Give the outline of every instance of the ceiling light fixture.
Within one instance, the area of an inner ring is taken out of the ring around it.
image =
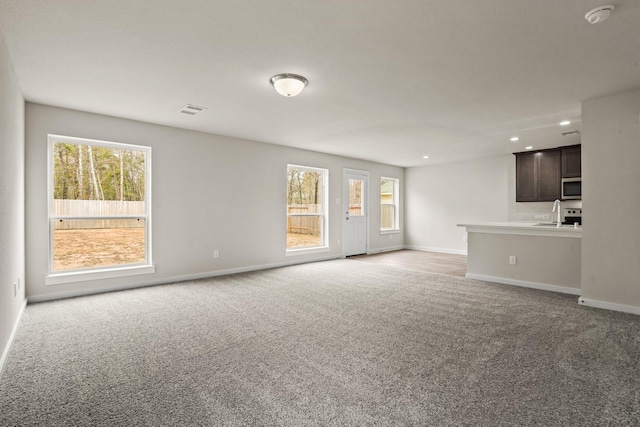
[[[526,150],[530,150],[533,149],[533,146],[526,146],[525,148]]]
[[[568,120],[564,120],[559,123],[560,126],[567,126],[572,123]]]
[[[514,142],[519,141],[519,137],[515,136],[511,138],[510,137],[510,141]]]
[[[284,73],[273,76],[270,80],[276,91],[283,96],[290,97],[300,94],[304,88],[308,85],[308,80],[304,77],[299,75],[287,73]]]
[[[615,7],[614,5],[604,5],[591,10],[585,14],[585,19],[591,24],[596,24],[602,22],[608,18],[611,14]]]
[[[423,156],[423,159],[429,159],[429,157],[430,156],[427,155]]]

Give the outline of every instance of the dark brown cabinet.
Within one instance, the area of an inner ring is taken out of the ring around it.
[[[533,152],[514,153],[516,157],[516,202],[530,202],[553,201],[561,198],[562,153],[560,149],[552,149]]]
[[[574,146],[561,147],[562,157],[562,178],[572,178],[581,177],[581,145],[576,145]]]

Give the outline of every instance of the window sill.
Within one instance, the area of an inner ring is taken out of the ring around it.
[[[292,256],[312,254],[319,253],[329,252],[331,248],[327,246],[323,246],[321,247],[302,248],[298,249],[287,249],[285,255],[286,256]]]
[[[64,272],[50,274],[45,277],[45,285],[54,285],[72,283],[96,280],[131,276],[155,273],[155,265],[143,265],[141,266],[119,267],[119,268],[96,270],[86,271]]]
[[[384,230],[380,230],[380,234],[382,235],[393,234],[400,234],[401,232],[401,230],[399,229],[386,229]]]

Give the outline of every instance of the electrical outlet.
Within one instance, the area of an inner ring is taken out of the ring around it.
[[[214,250],[213,255],[214,258],[219,258],[219,250]]]
[[[515,265],[517,260],[516,256],[510,256],[509,259],[509,264],[514,265]]]
[[[389,237],[390,241],[391,239],[392,241],[393,235],[390,234]]]

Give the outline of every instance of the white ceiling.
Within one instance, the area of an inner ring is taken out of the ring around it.
[[[587,24],[583,14],[605,2],[597,0],[328,0],[317,1],[289,0],[120,0],[98,1],[68,0],[0,0],[0,25],[25,97],[28,101],[371,160],[401,166],[418,166],[521,151],[527,145],[542,148],[579,143],[579,136],[561,136],[561,132],[580,128],[580,101],[590,98],[640,87],[640,0],[610,0],[617,7],[609,20],[597,25]],[[310,84],[300,96],[288,99],[277,94],[269,83],[270,76],[285,72],[303,74]],[[197,117],[176,113],[187,102],[209,108]],[[557,123],[566,118],[575,122],[562,129]],[[516,143],[508,141],[513,134],[522,138]]]

